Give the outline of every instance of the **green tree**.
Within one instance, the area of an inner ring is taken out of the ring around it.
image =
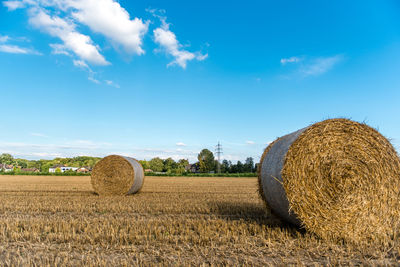
[[[183,167],[184,169],[189,165],[189,161],[186,159],[180,159],[178,162],[178,167]]]
[[[37,161],[33,160],[31,161],[27,161],[27,168],[34,168],[41,169],[41,161],[39,160]]]
[[[93,168],[95,166],[96,160],[94,159],[89,159],[85,161],[83,166],[87,166]]]
[[[174,172],[177,168],[177,164],[172,158],[168,158],[163,161],[164,168],[163,166],[163,171],[168,172]]]
[[[5,153],[4,152],[1,156],[0,154],[0,163],[5,164],[13,164],[14,160],[13,156],[9,154]]]
[[[225,160],[222,161],[221,166],[221,171],[222,173],[226,173],[230,172],[231,162],[225,159]]]
[[[27,165],[28,161],[26,160],[21,159],[17,159],[16,158],[15,163],[18,167],[25,168],[27,168],[28,164]]]
[[[244,166],[243,167],[243,172],[248,172],[246,173],[254,172],[254,161],[252,157],[248,157],[245,162]]]
[[[139,160],[139,163],[142,165],[143,169],[149,169],[150,167],[150,165],[148,161],[144,160]]]
[[[237,173],[243,173],[244,171],[244,165],[240,162],[242,161],[238,161],[236,165],[237,167]]]
[[[155,172],[161,172],[163,170],[164,166],[163,160],[157,157],[152,159],[151,159],[149,163],[151,169]]]
[[[51,161],[43,163],[42,163],[40,167],[40,171],[43,172],[49,172],[49,168],[53,166],[53,163],[52,165]]]
[[[204,149],[198,154],[198,158],[200,166],[200,172],[205,173],[216,170],[215,169],[215,162],[213,153],[209,150],[208,149]]]

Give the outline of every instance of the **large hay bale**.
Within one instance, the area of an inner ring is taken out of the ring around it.
[[[331,119],[320,122],[277,139],[267,147],[261,159],[259,171],[260,192],[267,205],[272,211],[283,219],[295,225],[303,227],[325,239],[343,240],[359,243],[364,242],[371,243],[388,241],[399,231],[398,226],[400,219],[400,161],[395,150],[388,140],[377,131],[369,126],[345,119]]]
[[[97,163],[94,168],[91,177],[91,183],[95,192],[100,195],[124,195],[137,193],[142,187],[144,180],[144,172],[140,163],[135,159],[127,157],[115,155],[111,155],[104,158]]]

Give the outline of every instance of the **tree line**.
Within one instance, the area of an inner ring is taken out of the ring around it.
[[[70,158],[56,158],[52,160],[31,160],[15,158],[9,154],[4,153],[0,155],[0,164],[12,165],[15,169],[35,168],[44,173],[48,172],[51,167],[58,165],[62,165],[70,167],[87,167],[92,168],[102,158],[98,157],[81,156]]]
[[[256,172],[257,164],[254,164],[254,161],[252,157],[248,157],[243,163],[239,161],[235,164],[228,160],[224,160],[219,164],[211,151],[207,149],[202,149],[197,157],[197,162],[191,165],[187,159],[181,159],[176,161],[172,158],[162,159],[158,157],[148,160],[139,160],[145,170],[157,173],[179,174],[192,173],[217,173],[219,168],[221,173],[252,173]],[[9,154],[0,154],[0,164],[12,165],[16,168],[35,168],[44,173],[48,172],[51,167],[59,165],[62,165],[70,167],[86,167],[93,168],[95,165],[101,158],[97,157],[81,156],[70,158],[56,158],[52,160],[30,160],[15,158]]]
[[[211,151],[207,149],[203,149],[198,155],[197,162],[193,164],[189,164],[188,159],[181,159],[177,161],[173,160],[172,158],[162,159],[158,157],[152,159],[148,161],[142,159],[140,162],[145,169],[150,170],[154,172],[162,172],[174,174],[182,174],[186,172],[205,173],[218,173],[218,164],[220,165],[219,169],[221,173],[255,173],[257,168],[257,164],[254,164],[254,161],[252,157],[248,157],[243,164],[240,160],[235,164],[228,160],[224,160],[219,164],[214,155]]]

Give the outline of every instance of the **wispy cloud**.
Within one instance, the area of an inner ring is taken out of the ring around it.
[[[0,52],[16,54],[29,54],[29,51],[27,49],[14,45],[0,45]]]
[[[301,77],[316,76],[321,75],[329,71],[335,67],[339,63],[344,60],[344,56],[340,54],[332,56],[311,58],[313,57],[302,56],[300,57],[296,56],[288,58],[283,58],[279,61],[283,66],[291,64],[292,68],[295,68],[293,75],[300,75]],[[291,75],[285,75],[286,78],[290,78]]]
[[[249,141],[244,142],[248,145],[253,145],[256,143],[253,141],[247,140]]]
[[[0,44],[0,52],[15,54],[23,54],[38,55],[42,55],[42,54],[32,49],[28,48],[22,47],[15,45],[2,44],[1,46]]]
[[[176,146],[188,146],[184,143],[182,142],[178,142],[177,141]]]
[[[4,43],[8,41],[10,38],[10,37],[6,35],[4,36],[0,35],[0,43]]]
[[[82,68],[87,69],[89,68],[87,64],[82,60],[73,60],[73,62],[74,66]]]
[[[42,54],[33,49],[13,44],[10,44],[10,41],[16,40],[19,41],[26,41],[26,38],[14,38],[14,39],[6,35],[2,36],[1,34],[0,37],[0,52],[6,53],[17,54],[27,54],[40,55]]]
[[[0,142],[0,151],[14,155],[12,156],[17,156],[29,158],[48,158],[48,159],[56,157],[72,157],[81,155],[96,156],[109,154],[106,152],[112,148],[112,144],[107,143],[103,142],[95,142],[88,140],[73,140],[71,141],[66,141],[61,144],[41,144],[18,142]]]
[[[96,84],[101,84],[101,82],[93,76],[91,75],[89,75],[88,78],[88,80]]]
[[[120,88],[120,85],[116,83],[113,81],[109,80],[105,80],[105,83],[109,86],[115,87],[116,88]]]
[[[200,151],[187,149],[178,148],[176,149],[169,149],[149,148],[136,148],[132,150],[143,158],[150,159],[155,157],[159,157],[164,159],[170,157],[174,159],[175,160],[184,159],[188,159],[193,162],[197,160],[197,156]]]
[[[3,1],[3,5],[8,8],[9,11],[17,10],[16,9],[25,7],[25,2],[23,1]]]
[[[154,36],[154,41],[168,54],[175,58],[167,66],[177,65],[185,69],[187,65],[187,62],[195,59],[199,61],[205,60],[208,56],[208,54],[203,54],[199,52],[190,52],[184,49],[177,39],[175,33],[170,30],[170,24],[166,22],[165,11],[161,10],[147,10],[151,13],[156,17],[160,19],[161,23],[161,27],[156,28],[153,32]],[[158,13],[156,12],[164,14],[162,15],[156,14]]]
[[[98,76],[96,72],[95,72],[87,65],[85,61],[81,60],[73,60],[73,65],[87,72],[88,74],[88,80],[96,84],[102,84],[102,82],[98,79],[95,77]],[[116,83],[110,80],[105,80],[104,83],[105,84],[116,88],[120,88],[120,86]]]
[[[282,58],[280,61],[281,64],[284,65],[288,63],[296,63],[301,61],[302,59],[299,57],[292,57],[288,58]]]
[[[328,57],[321,57],[311,61],[310,63],[305,65],[300,68],[300,72],[305,76],[315,76],[323,74],[330,70],[336,65],[341,62],[344,58],[342,55],[334,55],[336,56]]]
[[[32,136],[39,137],[48,138],[48,136],[44,134],[40,133],[36,133],[34,132],[29,134]]]
[[[92,70],[86,63],[85,61],[81,60],[73,60],[73,64],[74,66],[83,70],[87,72],[88,74],[88,80],[96,84],[101,84],[101,83],[96,77],[97,73]]]
[[[52,54],[58,55],[62,55],[71,56],[71,54],[67,51],[65,46],[62,44],[49,44],[49,45],[52,49]]]

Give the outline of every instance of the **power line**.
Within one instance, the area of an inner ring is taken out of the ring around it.
[[[219,141],[217,145],[216,144],[215,152],[217,156],[217,173],[220,173],[220,161],[222,153],[223,153],[222,146]]]

